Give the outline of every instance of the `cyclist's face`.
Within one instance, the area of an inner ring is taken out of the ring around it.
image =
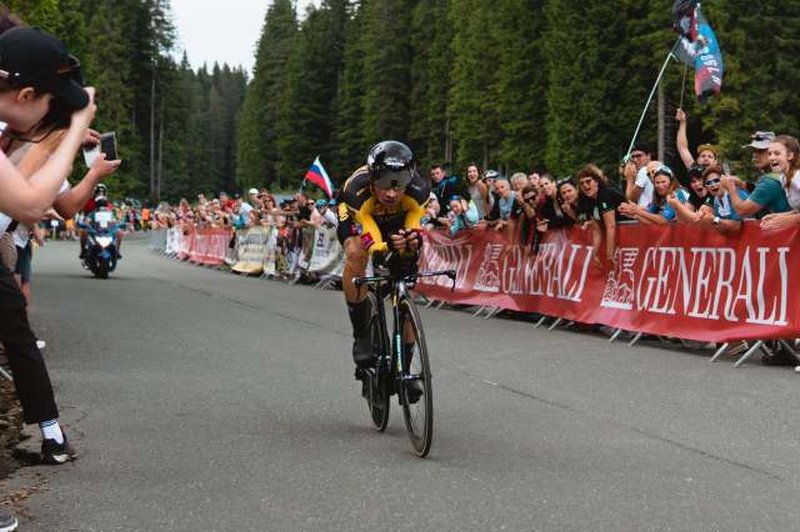
[[[399,204],[405,194],[404,190],[397,189],[393,188],[383,189],[373,186],[373,191],[378,203],[386,207],[393,207]]]

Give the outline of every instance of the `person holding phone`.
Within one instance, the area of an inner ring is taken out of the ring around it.
[[[71,168],[75,155],[83,143],[96,111],[93,88],[83,88],[80,82],[80,64],[58,39],[38,29],[18,27],[0,34],[0,120],[6,122],[11,130],[26,133],[38,127],[54,107],[62,106],[71,109],[70,123],[62,141],[43,166],[27,178],[16,169],[0,150],[0,210],[14,219],[33,225],[40,220],[51,206]],[[46,366],[29,323],[25,300],[10,271],[0,264],[0,341],[5,347],[26,423],[37,423],[42,431],[42,458],[45,463],[60,464],[75,458],[76,454],[63,432],[58,421],[59,415]],[[7,146],[8,139],[4,134],[0,139],[0,145]]]

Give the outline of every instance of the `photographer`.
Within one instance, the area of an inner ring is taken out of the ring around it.
[[[46,162],[28,179],[15,169],[4,153],[0,153],[0,210],[17,220],[32,225],[36,224],[51,206],[71,168],[72,162],[85,137],[96,110],[93,100],[94,90],[82,88],[79,65],[61,42],[46,33],[34,28],[14,28],[0,35],[0,118],[13,131],[26,133],[31,131],[45,119],[52,109],[65,108],[73,110],[69,126],[61,142]],[[30,327],[24,298],[10,272],[0,264],[0,340],[5,346],[26,423],[38,423],[42,432],[42,458],[45,463],[58,464],[67,462],[76,456],[58,422],[58,412],[46,367]]]

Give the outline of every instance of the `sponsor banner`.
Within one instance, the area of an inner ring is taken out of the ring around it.
[[[341,277],[344,265],[344,251],[338,241],[336,229],[323,226],[316,229],[314,236],[312,253],[308,271],[312,273]]]
[[[447,278],[420,279],[416,288],[426,296],[454,303],[485,305],[526,312],[535,312],[585,323],[597,323],[632,331],[703,341],[722,342],[743,339],[800,338],[800,288],[789,281],[789,272],[800,273],[800,247],[791,245],[799,236],[800,229],[789,228],[777,231],[763,232],[756,222],[746,222],[740,234],[728,237],[720,235],[715,229],[680,225],[669,226],[623,225],[618,228],[618,245],[613,265],[606,266],[596,262],[589,232],[574,228],[547,232],[536,254],[529,247],[509,243],[508,239],[494,231],[482,229],[461,232],[453,238],[439,232],[428,233],[423,251],[422,270],[455,269],[458,274],[455,291]]]
[[[236,263],[231,270],[241,273],[250,274],[261,274],[264,270],[264,265],[268,235],[268,230],[263,227],[254,227],[247,229],[237,231],[236,253],[237,259]]]
[[[150,246],[153,251],[161,252],[165,252],[167,243],[167,235],[168,231],[165,229],[155,229],[150,232],[150,238],[151,242]]]
[[[178,254],[180,245],[180,241],[182,234],[179,228],[174,227],[167,230],[166,235],[165,254],[172,255]]]
[[[219,266],[223,264],[225,259],[229,244],[233,234],[231,230],[218,228],[216,229],[198,229],[190,231],[189,240],[189,251],[188,256],[190,261],[198,264]]]

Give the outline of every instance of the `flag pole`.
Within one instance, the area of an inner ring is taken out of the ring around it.
[[[673,52],[675,47],[674,45],[668,54],[666,59],[661,69],[647,100],[635,131],[628,150],[623,160],[626,162],[630,159],[630,155],[633,150],[633,147],[637,139],[648,109],[659,84],[671,59],[673,59]]]

